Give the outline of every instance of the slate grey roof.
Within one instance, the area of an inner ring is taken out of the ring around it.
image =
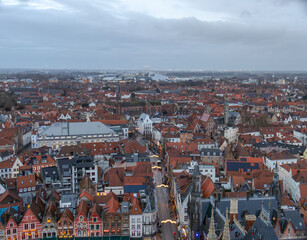
[[[286,210],[288,211],[284,211],[284,217],[289,221],[290,219],[294,227],[295,231],[300,230],[305,230],[306,228],[305,224],[303,219],[297,210]]]
[[[181,197],[181,202],[184,202],[187,197],[190,196],[190,195],[192,191],[192,187],[193,189],[192,183],[187,189],[183,195]]]
[[[262,210],[262,204],[266,209],[270,209],[270,212],[272,212],[274,208],[278,210],[278,205],[276,200],[275,197],[267,197],[259,198],[253,197],[248,199],[244,198],[239,198],[238,201],[238,218],[239,222],[243,223],[242,214],[246,210],[249,214],[253,214],[257,216],[259,215],[261,208]],[[217,207],[221,212],[222,213],[224,217],[226,213],[226,208],[230,209],[230,199],[222,199],[217,203]]]
[[[71,193],[69,194],[62,194],[61,197],[61,203],[71,203],[71,208],[69,209],[73,211],[77,206],[77,198],[78,200],[77,194]]]
[[[243,240],[257,239],[266,240],[278,240],[274,229],[272,225],[271,224],[267,225],[262,219],[261,217],[258,217],[256,221],[244,237]]]
[[[223,155],[223,151],[222,151],[218,148],[212,149],[214,148],[204,148],[200,150],[200,154],[203,155],[208,156],[221,156]],[[214,154],[215,152],[215,155]]]
[[[253,147],[258,149],[261,148],[265,148],[276,147],[285,149],[291,153],[292,154],[301,154],[305,151],[305,147],[304,146],[300,146],[283,143],[285,142],[281,140],[280,142],[269,142],[265,141],[258,143],[253,144]]]
[[[44,181],[47,177],[48,177],[52,179],[54,181],[55,181],[59,180],[58,169],[54,166],[50,167],[46,167],[42,169],[41,170],[41,174]]]
[[[92,168],[96,165],[94,165],[94,160],[91,155],[88,155],[84,156],[75,156],[72,160],[72,165],[77,168]]]
[[[72,160],[68,159],[60,159],[58,160],[57,161],[58,169],[60,170],[60,174],[63,176],[71,176],[71,170],[73,162]]]
[[[239,192],[249,192],[250,190],[249,184],[246,182],[245,182],[238,191]]]
[[[237,225],[233,222],[230,226],[230,239],[233,240],[242,240],[242,239],[244,236],[244,234]]]
[[[65,122],[57,122],[59,123],[55,123],[50,126],[45,128],[40,131],[39,130],[39,135],[43,135],[44,134],[47,136],[65,136],[69,135],[73,136],[84,135],[91,135],[114,134],[114,131],[102,123],[100,122],[71,122],[73,123]]]

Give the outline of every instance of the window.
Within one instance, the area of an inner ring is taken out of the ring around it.
[[[97,222],[97,218],[94,217],[93,220],[94,223]]]
[[[35,223],[31,223],[31,229],[35,229]]]
[[[24,224],[24,229],[27,230],[28,228],[28,224]]]
[[[95,229],[95,225],[91,225],[91,230],[94,230]]]
[[[100,226],[98,225],[96,225],[96,230],[99,230],[100,228]]]

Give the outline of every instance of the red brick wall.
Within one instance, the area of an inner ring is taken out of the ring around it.
[[[29,239],[30,234],[33,237],[30,239],[38,239],[42,238],[42,226],[40,222],[32,212],[31,209],[27,209],[27,210],[20,223],[18,227],[18,233],[19,237],[18,240],[27,239]],[[28,229],[25,229],[26,225],[25,227],[26,223],[28,225]],[[22,237],[24,236],[25,238]]]

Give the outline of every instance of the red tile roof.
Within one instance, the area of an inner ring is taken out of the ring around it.
[[[111,197],[110,199],[104,207],[103,207],[105,212],[110,213],[116,213],[120,207],[120,206],[119,202],[114,198],[116,197]]]
[[[17,188],[18,190],[22,188],[27,188],[32,187],[30,188],[35,187],[36,189],[36,175],[34,174],[30,175],[22,176],[17,176]]]
[[[214,183],[212,181],[210,177],[207,177],[203,183],[202,184],[201,188],[203,191],[203,198],[209,198],[211,196],[215,189]]]
[[[142,213],[142,211],[140,203],[138,199],[136,198],[132,198],[131,203],[130,214],[133,215],[141,215]]]

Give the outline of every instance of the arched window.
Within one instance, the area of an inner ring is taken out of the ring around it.
[[[85,229],[83,232],[83,236],[87,236],[87,231]]]
[[[81,230],[78,230],[77,235],[77,236],[81,236]]]

